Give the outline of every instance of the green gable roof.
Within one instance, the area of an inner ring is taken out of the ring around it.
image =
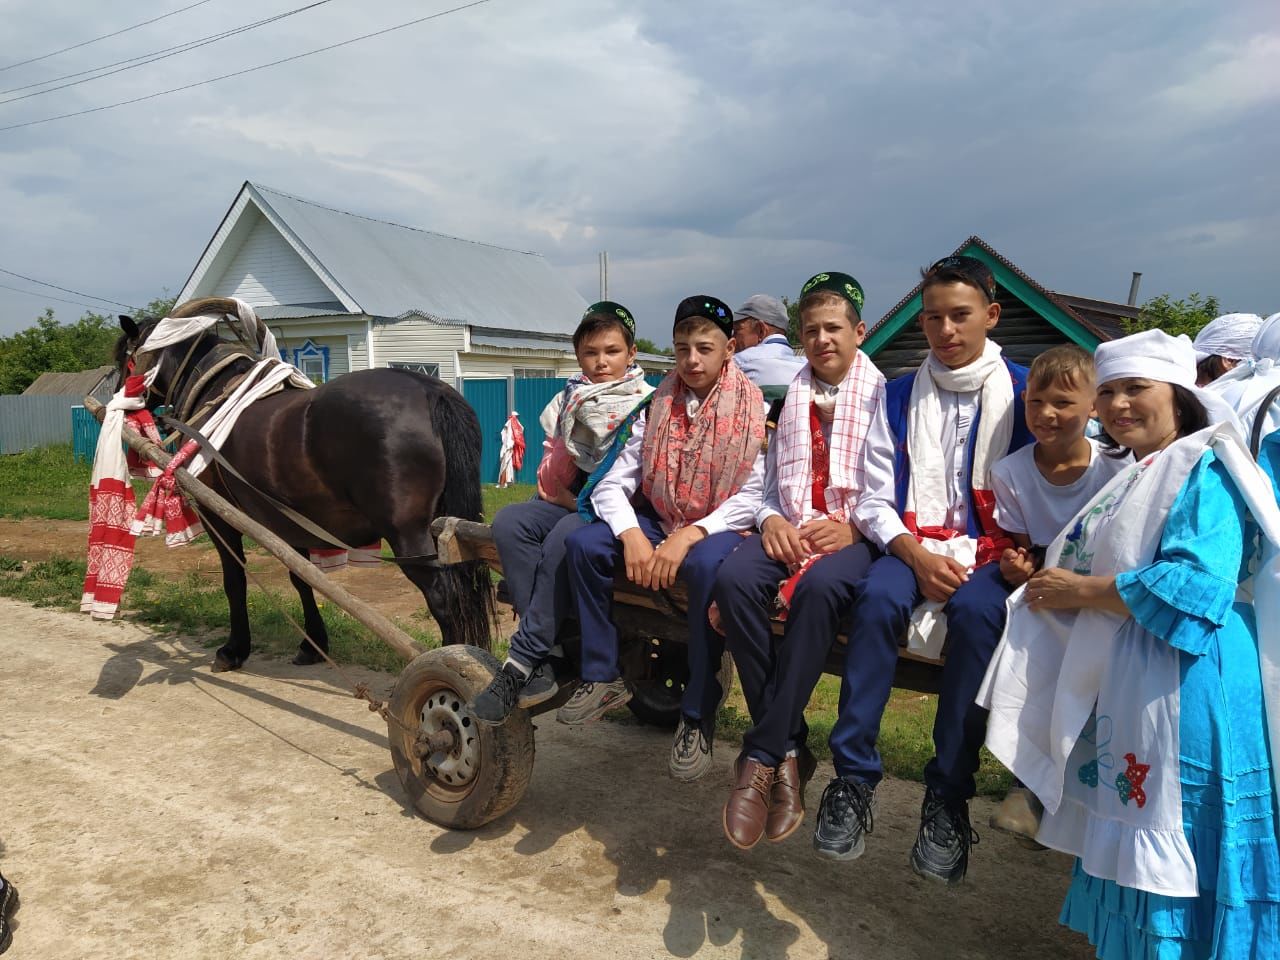
[[[1028,276],[979,237],[971,236],[953,254],[974,257],[990,267],[1000,288],[1010,293],[1045,321],[1057,329],[1071,341],[1092,352],[1100,342],[1109,338]],[[921,311],[921,283],[912,290],[871,329],[862,348],[871,359],[898,335]]]

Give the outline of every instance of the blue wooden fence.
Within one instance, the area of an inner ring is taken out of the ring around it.
[[[71,430],[73,450],[73,459],[77,462],[93,462],[101,426],[95,418],[82,406],[72,406],[71,411]]]
[[[508,415],[507,392],[507,379],[468,379],[463,380],[463,396],[476,412],[479,418],[482,430],[481,479],[483,483],[496,483],[501,441],[500,433]]]

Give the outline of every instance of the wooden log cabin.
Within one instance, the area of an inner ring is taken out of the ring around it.
[[[1039,284],[975,234],[959,246],[953,254],[975,257],[991,267],[997,283],[997,298],[1002,306],[1001,318],[992,335],[1010,359],[1025,366],[1043,351],[1060,344],[1075,343],[1092,352],[1100,342],[1124,336],[1124,321],[1138,317],[1137,306],[1056,293]],[[915,370],[928,354],[928,344],[918,322],[921,306],[921,287],[919,283],[871,328],[863,349],[889,380]]]

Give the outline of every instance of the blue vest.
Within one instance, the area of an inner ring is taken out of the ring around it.
[[[904,511],[908,487],[910,469],[907,450],[908,408],[916,372],[899,377],[886,385],[886,409],[889,427],[895,442],[894,459],[896,504],[900,516]],[[1013,382],[1014,406],[1013,434],[1007,454],[1035,441],[1026,424],[1022,394],[1026,386],[1028,369],[1003,358]],[[969,536],[977,538],[984,534],[978,523],[978,513],[970,492],[967,514]],[[975,444],[967,443],[966,458],[967,490],[972,491],[973,452]],[[980,406],[971,428],[970,437],[976,436],[982,413]]]

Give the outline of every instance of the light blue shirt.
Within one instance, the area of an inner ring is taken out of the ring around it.
[[[774,333],[755,346],[735,353],[734,358],[742,372],[759,387],[787,387],[806,362],[805,357],[797,355],[785,336]]]

